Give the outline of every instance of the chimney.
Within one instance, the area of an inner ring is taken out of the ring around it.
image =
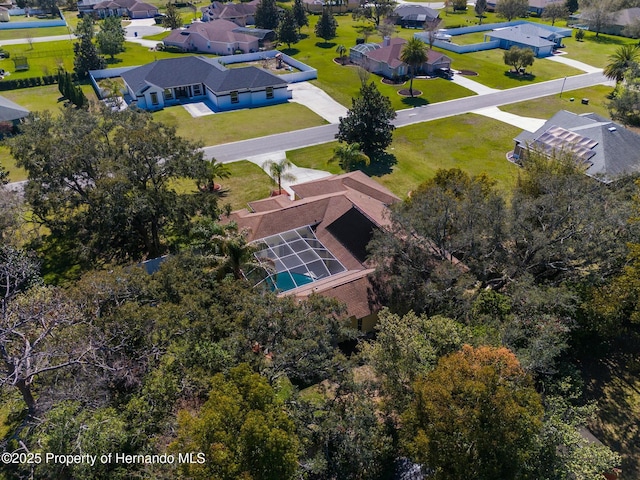
[[[383,36],[383,47],[388,47],[390,44],[390,38],[389,36],[385,36],[384,38]]]

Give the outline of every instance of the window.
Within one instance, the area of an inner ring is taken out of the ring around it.
[[[164,99],[167,100],[171,100],[174,98],[172,89],[165,89],[164,92]]]
[[[193,86],[194,97],[195,96],[203,95],[202,94],[202,86],[201,84],[197,84]]]
[[[273,99],[274,97],[274,91],[273,87],[267,87],[266,90],[266,98],[269,99]]]
[[[151,103],[155,106],[159,104],[158,95],[158,93],[156,92],[152,92],[150,95],[151,99]]]
[[[239,98],[238,91],[232,91],[230,94],[231,99],[231,103],[239,103]]]

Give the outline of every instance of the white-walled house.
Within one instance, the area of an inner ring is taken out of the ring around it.
[[[173,30],[163,41],[164,45],[179,48],[186,52],[200,52],[221,55],[229,55],[239,52],[246,53],[259,51],[259,38],[240,31],[240,27],[231,21],[223,20],[214,20],[209,22],[195,22],[182,29]]]
[[[228,69],[221,65],[213,59],[196,56],[158,60],[149,64],[135,68],[123,73],[122,78],[129,94],[139,109],[158,110],[171,105],[208,100],[214,108],[221,111],[262,106],[286,102],[291,96],[287,81],[262,69],[252,66]]]

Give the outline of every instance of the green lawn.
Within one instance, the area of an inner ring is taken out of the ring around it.
[[[232,162],[227,165],[231,173],[231,177],[220,181],[224,188],[229,190],[229,194],[220,201],[220,205],[230,203],[233,210],[241,209],[246,207],[248,202],[268,197],[273,186],[271,178],[258,166],[248,161]]]
[[[54,27],[48,27],[38,28],[22,29],[0,30],[0,41],[10,40],[20,38],[33,38],[49,36],[64,35],[69,34],[69,29],[64,26],[58,26]]]
[[[54,74],[61,64],[67,71],[72,71],[74,67],[73,41],[58,41],[43,43],[34,43],[31,47],[27,44],[19,45],[8,45],[4,48],[11,53],[11,57],[20,56],[26,56],[30,66],[29,70],[21,72],[14,72],[14,64],[11,58],[0,60],[0,67],[12,73],[10,79],[26,78]],[[115,61],[107,60],[107,67],[135,66],[142,65],[162,58],[173,58],[182,54],[156,51],[151,51],[146,47],[129,42],[125,42],[125,51],[115,57]]]
[[[504,50],[496,49],[485,51],[463,54],[440,50],[452,59],[452,68],[459,70],[472,70],[480,74],[472,79],[489,87],[499,89],[506,89],[584,73],[583,71],[546,59],[537,58],[532,66],[527,68],[527,72],[533,74],[533,78],[528,76],[509,75],[509,67],[504,64]]]
[[[596,38],[594,32],[585,32],[585,39],[581,42],[576,41],[574,37],[563,39],[563,44],[567,47],[562,50],[567,52],[567,58],[578,60],[597,67],[604,68],[609,62],[609,56],[615,53],[616,49],[625,44],[636,44],[637,40],[626,38],[601,34]]]
[[[1,92],[3,96],[33,112],[38,111],[48,110],[56,113],[63,103],[59,102],[60,94],[57,85],[50,85],[5,91]],[[81,86],[85,95],[90,101],[97,100],[95,93],[91,85],[86,84]]]
[[[309,17],[310,26],[302,29],[304,38],[290,49],[281,49],[286,53],[318,70],[319,78],[312,82],[324,90],[337,101],[345,106],[350,107],[352,98],[357,96],[360,86],[360,80],[357,67],[339,65],[333,61],[337,57],[336,46],[342,44],[348,49],[355,45],[356,39],[359,35],[355,28],[363,23],[354,21],[350,15],[336,15],[339,24],[336,38],[327,43],[315,36],[313,28],[319,18],[316,14]],[[375,80],[381,93],[390,98],[394,109],[400,109],[468,96],[474,93],[443,79],[423,80],[414,81],[414,87],[424,92],[421,96],[414,99],[400,97],[396,92],[404,86],[381,84],[379,76],[371,75],[370,79]],[[417,31],[408,29],[398,29],[398,35],[408,39]],[[372,34],[367,41],[376,42],[381,41],[381,36]]]
[[[531,117],[548,119],[560,110],[566,110],[578,114],[594,112],[609,119],[609,113],[607,108],[608,96],[611,92],[613,88],[603,85],[599,85],[591,87],[563,93],[562,97],[555,95],[499,107],[501,110],[520,115]],[[589,104],[584,106],[581,102],[581,98],[589,98]],[[569,100],[574,97],[574,102]]]
[[[457,35],[452,37],[451,41],[455,44],[460,45],[467,45],[471,44],[484,43],[485,39],[484,38],[486,34],[491,32],[486,32],[478,32],[461,35]]]
[[[402,198],[424,181],[432,177],[439,168],[460,168],[473,175],[485,172],[497,181],[499,189],[506,192],[511,190],[517,177],[518,168],[506,160],[506,153],[513,148],[513,140],[522,130],[495,120],[472,114],[458,116],[400,128],[394,132],[394,141],[388,152],[394,155],[397,162],[392,168],[392,172],[378,176],[377,180]],[[337,164],[328,163],[338,142],[286,152],[288,157],[294,164],[302,167],[322,169],[338,174],[341,170]]]
[[[172,31],[166,31],[157,34],[143,37],[144,39],[149,40],[154,40],[158,42],[159,43],[163,41],[171,32]]]
[[[153,114],[155,119],[166,124],[175,126],[179,135],[192,140],[201,142],[205,145],[212,145],[236,141],[322,125],[328,123],[302,105],[294,103],[283,104],[251,109],[246,109],[194,118],[181,106],[170,107]]]
[[[12,182],[26,180],[27,178],[27,172],[23,169],[16,166],[13,158],[9,152],[9,148],[1,143],[0,145],[0,164],[4,169],[8,171],[9,175],[9,181]]]

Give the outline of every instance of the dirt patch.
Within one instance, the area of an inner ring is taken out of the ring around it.
[[[398,94],[405,97],[411,97],[411,91],[408,89],[402,89],[398,91]],[[415,89],[413,89],[413,95],[414,97],[422,95],[423,92],[419,90]]]
[[[225,68],[239,68],[249,66],[261,68],[277,75],[288,74],[294,72],[298,72],[299,70],[283,61],[284,62],[278,62],[278,60],[274,58],[268,58],[266,59],[244,62],[224,64]]]
[[[478,72],[473,71],[469,70],[461,70],[458,72],[462,75],[467,76],[478,76]]]
[[[388,85],[402,85],[407,82],[403,80],[396,80],[385,78],[383,77],[381,80],[382,83]]]
[[[342,66],[346,66],[355,65],[346,57],[342,58],[334,58],[333,61],[335,63]]]

